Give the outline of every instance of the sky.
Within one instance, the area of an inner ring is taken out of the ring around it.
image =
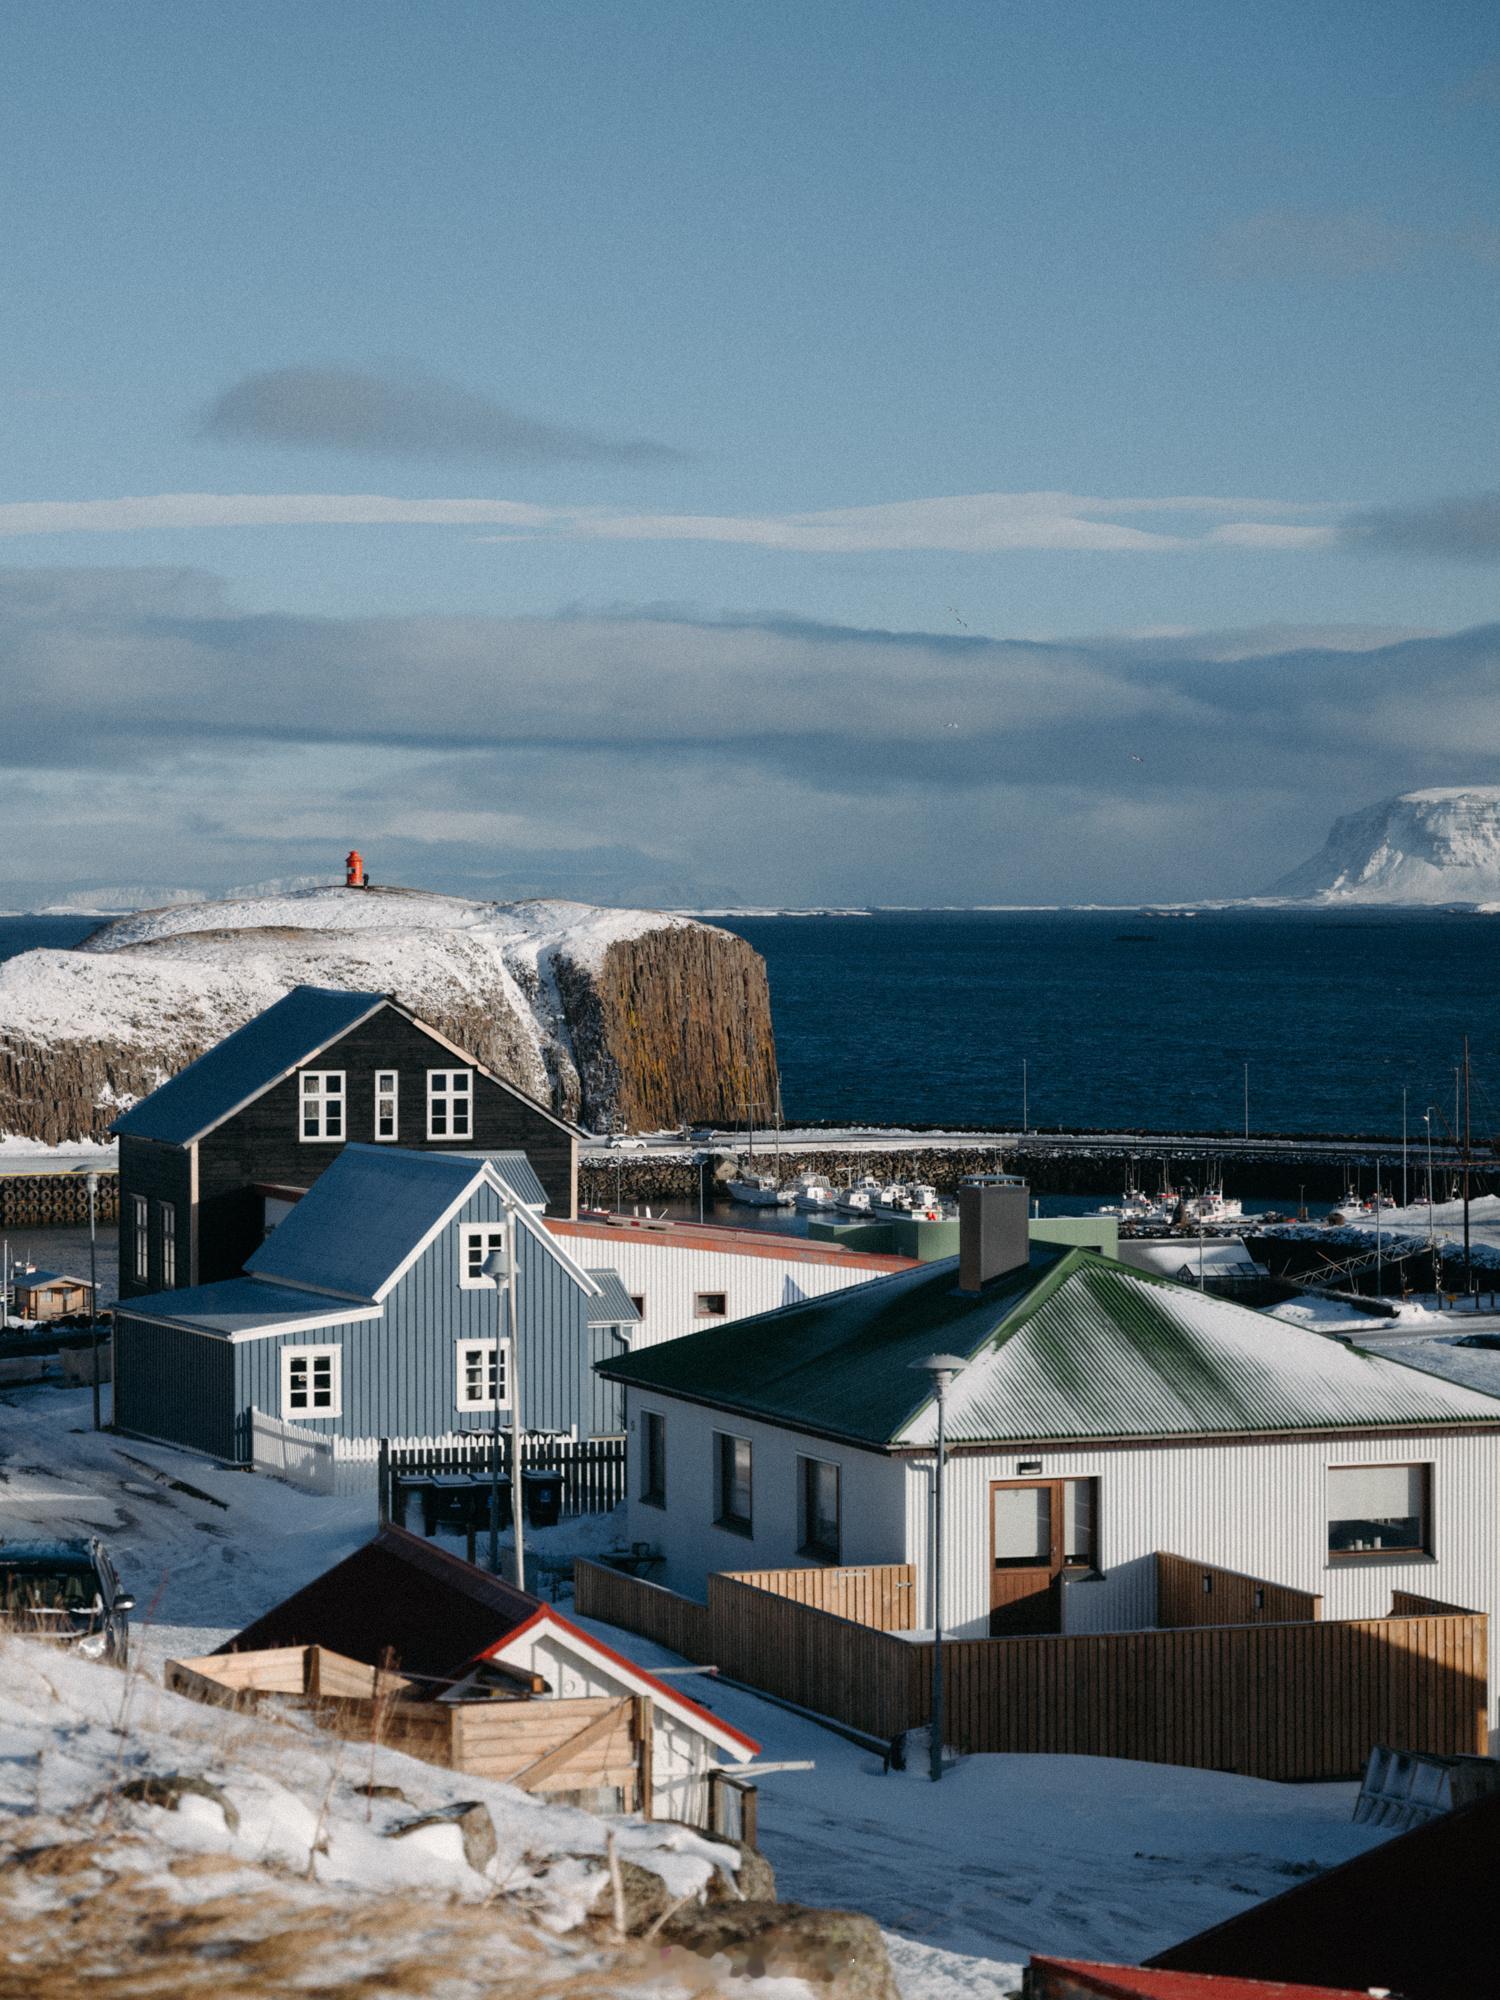
[[[1500,782],[1500,384],[1500,14],[1489,0],[1114,0],[742,0],[742,4],[348,0],[220,6],[16,0],[0,88],[0,781],[6,795],[0,901],[24,908],[110,885],[209,890],[335,874],[357,844],[377,879],[501,897],[541,894],[675,906],[1125,901],[1254,894],[1319,846],[1333,816],[1414,786]]]

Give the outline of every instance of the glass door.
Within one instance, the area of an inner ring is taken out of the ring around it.
[[[990,1636],[1048,1633],[1060,1631],[1060,1589],[1058,1581],[1064,1563],[1060,1482],[992,1485],[991,1489],[992,1549]]]

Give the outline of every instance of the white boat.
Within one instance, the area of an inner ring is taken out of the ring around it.
[[[793,1206],[800,1212],[815,1212],[836,1206],[837,1197],[834,1189],[824,1175],[809,1171],[798,1175],[792,1183]]]
[[[1241,1200],[1225,1197],[1221,1186],[1210,1186],[1198,1194],[1184,1197],[1179,1206],[1190,1223],[1220,1224],[1243,1219],[1243,1206]]]
[[[838,1194],[836,1206],[840,1212],[858,1215],[868,1215],[873,1211],[876,1198],[882,1193],[882,1185],[873,1176],[865,1175]]]
[[[930,1184],[912,1182],[891,1184],[881,1189],[872,1199],[872,1213],[882,1219],[941,1220],[943,1213],[942,1204],[936,1189]]]
[[[793,1205],[794,1197],[791,1191],[782,1189],[773,1176],[746,1172],[728,1181],[727,1191],[733,1200],[754,1207],[788,1207]]]

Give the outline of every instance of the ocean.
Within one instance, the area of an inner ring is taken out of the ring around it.
[[[1241,1131],[1247,1063],[1252,1132],[1400,1135],[1403,1087],[1414,1137],[1430,1104],[1436,1133],[1452,1130],[1455,1067],[1470,1036],[1475,1137],[1500,1135],[1500,920],[1437,913],[1232,911],[1169,919],[1137,912],[937,912],[840,916],[715,918],[762,952],[768,966],[786,1122],[1011,1128],[1021,1124],[1023,1064],[1030,1126],[1171,1131]],[[0,955],[81,941],[97,918],[0,917]]]

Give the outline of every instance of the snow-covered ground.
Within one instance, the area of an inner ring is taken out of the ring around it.
[[[767,1760],[812,1758],[817,1769],[761,1777],[761,1839],[784,1898],[865,1910],[882,1925],[907,2000],[997,2000],[1016,1985],[1019,1967],[1034,1949],[1132,1961],[1370,1846],[1381,1834],[1351,1824],[1354,1786],[1281,1786],[1225,1774],[1071,1757],[975,1757],[960,1761],[937,1787],[918,1772],[900,1776],[848,1740],[757,1696],[703,1677],[689,1683],[693,1695],[761,1741]],[[290,1487],[164,1448],[91,1432],[87,1392],[37,1388],[0,1398],[0,1537],[95,1530],[104,1535],[140,1605],[132,1635],[147,1676],[167,1657],[202,1653],[363,1541],[374,1525],[370,1501],[310,1499]],[[596,1521],[536,1538],[529,1546],[555,1567],[567,1545],[596,1550],[610,1525]],[[683,1663],[632,1634],[604,1634],[646,1665]],[[154,1714],[176,1713],[153,1685],[142,1691]],[[255,1806],[263,1829],[271,1806]]]

